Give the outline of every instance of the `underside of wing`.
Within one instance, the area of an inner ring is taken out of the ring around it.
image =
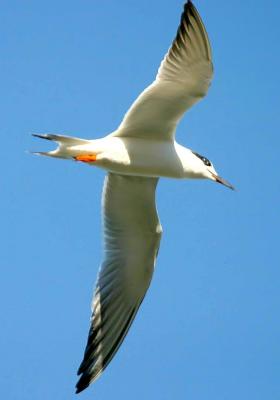
[[[103,212],[105,255],[100,271],[93,300],[91,324],[86,348],[83,360],[78,371],[81,376],[77,384],[77,393],[81,392],[102,373],[111,360],[118,349],[127,333],[148,288],[151,280],[161,237],[161,228],[157,214],[155,203],[155,191],[158,179],[154,178],[132,177],[109,173],[105,180],[103,194]]]
[[[213,73],[211,50],[207,33],[202,21],[196,9],[190,0],[185,5],[180,24],[175,38],[168,52],[162,62],[155,81],[141,93],[126,114],[118,130],[112,135],[119,136],[135,137],[167,140],[172,139],[178,122],[182,117],[186,110],[206,95]]]

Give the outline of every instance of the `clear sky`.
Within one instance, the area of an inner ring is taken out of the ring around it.
[[[157,191],[157,202],[164,233],[153,282],[126,340],[101,379],[80,395],[81,399],[118,399],[271,400],[280,399],[279,246],[279,167],[280,137],[279,133],[280,9],[278,1],[197,1],[196,5],[205,23],[213,48],[215,75],[208,96],[188,113],[178,128],[177,140],[211,159],[218,172],[237,187],[236,193],[212,182],[174,181],[162,178]],[[53,132],[95,139],[115,129],[132,101],[153,79],[160,62],[175,34],[183,4],[182,0],[102,1],[12,1],[1,1],[0,32],[0,108],[1,154],[0,158],[1,252],[0,380],[1,398],[8,400],[54,400],[75,399],[76,370],[82,358],[88,330],[92,290],[101,258],[100,197],[104,175],[102,171],[80,164],[32,156],[25,150],[46,150],[49,144],[30,137],[31,132]]]

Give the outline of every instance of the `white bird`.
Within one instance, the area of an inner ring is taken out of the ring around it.
[[[202,21],[192,1],[185,3],[176,37],[161,64],[154,82],[144,90],[132,105],[117,130],[101,139],[87,140],[51,134],[39,135],[34,136],[58,142],[58,148],[51,152],[35,153],[54,157],[81,161],[105,169],[108,173],[105,179],[102,203],[105,252],[98,277],[92,305],[92,314],[89,334],[83,360],[78,371],[81,376],[76,387],[76,393],[81,392],[100,376],[118,350],[132,323],[150,284],[159,247],[162,231],[155,204],[155,192],[159,177],[209,179],[223,184],[233,190],[232,185],[218,176],[211,162],[206,158],[193,151],[178,144],[174,138],[176,127],[186,110],[206,95],[213,73],[211,50],[208,37]]]

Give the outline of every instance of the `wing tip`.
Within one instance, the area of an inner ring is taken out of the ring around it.
[[[181,23],[184,19],[189,25],[190,23],[190,16],[191,16],[195,19],[199,29],[202,37],[204,41],[205,48],[208,60],[211,61],[212,59],[212,51],[208,34],[203,21],[200,15],[200,14],[194,4],[191,0],[188,0],[185,4],[183,14],[182,12]]]
[[[184,5],[184,12],[186,12],[192,10],[196,10],[196,9],[192,1],[190,0],[188,0]]]
[[[89,386],[91,382],[90,381],[90,376],[87,374],[83,374],[80,378],[76,385],[76,392],[74,393],[78,394],[82,392],[84,390]]]
[[[92,372],[92,370],[90,369],[85,369],[81,372],[78,371],[77,374],[80,375],[79,379],[76,385],[76,394],[80,393],[81,392],[87,388],[94,382],[98,379],[104,370],[104,368],[100,368],[97,370]]]

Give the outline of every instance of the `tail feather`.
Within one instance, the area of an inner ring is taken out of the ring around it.
[[[61,135],[53,134],[41,134],[34,133],[32,136],[56,142],[60,144],[64,144],[69,146],[74,145],[85,144],[89,142],[89,140],[82,139],[78,138]]]
[[[41,155],[62,158],[72,158],[70,157],[69,156],[69,151],[67,151],[69,147],[83,145],[87,144],[91,141],[89,140],[88,140],[72,137],[54,134],[39,134],[35,133],[31,135],[38,138],[44,139],[58,143],[58,147],[54,150],[47,152],[33,152],[33,154],[37,155]]]

